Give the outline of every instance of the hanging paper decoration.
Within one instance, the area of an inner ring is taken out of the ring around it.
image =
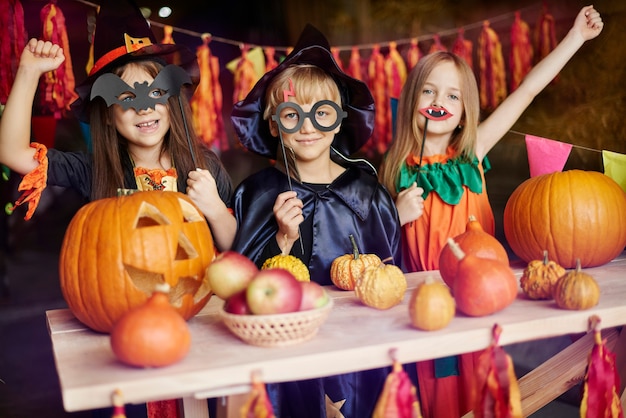
[[[248,58],[249,45],[243,45],[241,48],[241,57],[237,63],[234,73],[234,82],[233,103],[236,103],[244,99],[250,91],[258,79],[252,60]]]
[[[525,139],[530,173],[530,177],[534,177],[555,172],[559,172],[563,170],[572,149],[572,144],[565,143],[535,136],[526,134]]]
[[[275,418],[275,416],[272,405],[267,394],[265,384],[260,379],[257,372],[252,374],[252,387],[247,399],[242,407],[240,416],[243,418]]]
[[[521,19],[520,11],[516,11],[514,21],[511,30],[511,46],[509,58],[510,85],[509,89],[512,93],[516,89],[532,67],[533,57],[533,49],[530,38],[530,32],[529,25]]]
[[[623,413],[619,395],[620,385],[620,378],[615,363],[615,354],[608,349],[602,339],[600,327],[601,320],[597,315],[593,315],[590,319],[590,328],[593,330],[595,343],[589,356],[587,369],[584,380],[583,391],[583,396],[580,408],[580,418],[623,418]]]
[[[410,45],[407,54],[407,67],[409,71],[414,68],[417,63],[422,55],[420,50],[419,50],[417,37],[410,40]]]
[[[409,377],[395,357],[395,352],[392,351],[393,368],[391,373],[387,377],[381,394],[379,397],[371,418],[422,418],[419,401],[418,401],[416,389]]]
[[[447,51],[447,49],[442,43],[439,35],[435,34],[433,37],[433,41],[434,41],[429,50],[429,54],[437,51]]]
[[[43,25],[42,35],[42,39],[60,45],[63,49],[65,56],[65,60],[56,70],[45,73],[43,78],[42,87],[43,91],[42,98],[42,109],[44,113],[52,113],[55,119],[59,119],[63,116],[63,112],[70,109],[70,104],[78,97],[75,91],[75,80],[72,67],[72,61],[70,55],[70,50],[64,16],[61,10],[56,6],[56,2],[51,2],[44,6],[40,13],[40,18]]]
[[[496,32],[491,28],[488,21],[484,21],[483,25],[479,38],[479,48],[478,53],[480,73],[480,100],[481,108],[487,110],[492,110],[496,108],[506,96],[506,75],[501,44]]]
[[[111,418],[126,418],[125,409],[122,394],[120,390],[116,390],[113,392],[112,399],[113,409]]]
[[[469,67],[473,69],[473,44],[471,40],[465,39],[464,34],[464,28],[459,28],[457,32],[457,37],[453,43],[451,52],[459,56],[465,60]]]
[[[389,52],[385,60],[384,66],[387,83],[386,91],[388,100],[386,120],[388,127],[392,127],[394,118],[392,112],[390,98],[399,98],[401,90],[406,80],[407,74],[406,64],[398,51],[396,42],[390,42],[389,47]],[[377,152],[382,155],[388,148],[392,140],[393,128],[387,130],[386,135],[377,142]]]
[[[273,47],[266,47],[264,52],[265,54],[265,61],[266,59],[265,67],[265,71],[268,72],[277,67],[278,63],[275,58],[275,48]]]
[[[557,44],[555,30],[555,21],[553,16],[549,13],[547,4],[544,0],[542,8],[542,11],[535,29],[535,47],[536,53],[535,58],[535,62],[538,62],[550,53],[555,48]]]
[[[622,189],[626,192],[626,155],[606,150],[602,150],[602,154],[604,170],[604,174],[612,178],[615,182],[619,184]]]
[[[217,57],[211,55],[209,44],[211,37],[207,34],[202,34],[202,45],[197,48],[196,54],[200,71],[200,80],[196,90],[190,102],[192,112],[193,124],[200,139],[205,143],[210,146],[218,148],[223,151],[229,148],[225,135],[222,116],[222,105],[223,99],[221,87],[219,80],[219,61]]]
[[[331,47],[331,52],[337,64],[342,71],[344,71],[344,68],[343,63],[340,57],[340,52],[339,48],[335,47]]]
[[[169,25],[165,25],[163,28],[163,37],[161,41],[162,44],[175,44],[172,33],[173,33],[173,27]]]
[[[497,343],[503,329],[496,323],[492,329],[492,344],[481,353],[477,361],[475,378],[476,404],[473,410],[475,418],[522,418],[520,392],[511,357]]]
[[[23,7],[19,0],[2,0],[0,3],[0,38],[3,42],[0,42],[0,105],[5,105],[15,77],[19,60],[26,43],[26,32],[24,24],[24,12]]]
[[[351,52],[348,69],[346,71],[348,75],[359,80],[364,81],[363,77],[363,73],[362,69],[360,52],[358,47],[354,46],[351,48]]]
[[[369,87],[374,99],[375,105],[375,125],[372,138],[366,145],[364,151],[369,153],[374,150],[386,149],[387,135],[390,135],[391,131],[388,118],[389,100],[386,89],[387,85],[385,73],[384,69],[385,65],[385,59],[380,51],[380,45],[376,44],[373,48],[368,65],[368,73]]]

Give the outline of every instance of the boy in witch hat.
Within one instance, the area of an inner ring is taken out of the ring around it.
[[[45,72],[55,70],[65,59],[61,47],[52,43],[31,39],[23,51],[15,80],[0,123],[0,161],[14,171],[25,176],[19,189],[25,191],[16,204],[28,203],[27,219],[31,217],[47,184],[73,188],[87,201],[116,195],[118,188],[145,190],[171,190],[187,193],[207,218],[219,250],[230,248],[236,227],[235,221],[227,208],[232,189],[230,178],[216,155],[198,140],[190,123],[188,98],[185,94],[199,74],[195,55],[185,47],[171,44],[158,44],[146,20],[133,1],[104,1],[97,16],[93,48],[95,63],[85,81],[76,87],[79,98],[70,106],[77,118],[90,124],[93,154],[61,152],[36,143],[30,144],[30,127],[33,101],[39,79]],[[171,65],[174,59],[181,65]]]
[[[375,114],[373,97],[365,84],[341,71],[332,56],[328,42],[318,30],[309,25],[303,31],[294,49],[280,65],[263,76],[256,84],[246,98],[235,105],[230,117],[240,141],[249,150],[277,163],[248,177],[235,190],[232,207],[238,222],[238,230],[233,247],[260,265],[267,259],[278,254],[290,254],[302,260],[309,268],[312,281],[331,286],[330,267],[335,258],[353,251],[350,236],[354,236],[359,252],[377,255],[400,267],[400,224],[395,206],[387,191],[378,181],[375,170],[367,161],[351,158],[369,139],[373,129]],[[380,369],[304,381],[267,385],[278,417],[319,418],[329,416],[370,417],[389,370]],[[344,415],[329,415],[334,408]]]

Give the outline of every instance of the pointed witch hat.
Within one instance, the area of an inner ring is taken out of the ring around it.
[[[266,91],[268,86],[277,74],[292,65],[306,64],[320,67],[331,75],[337,84],[341,95],[342,104],[348,115],[342,122],[340,131],[336,134],[332,146],[343,155],[348,156],[359,150],[369,139],[373,131],[375,115],[374,100],[366,84],[348,75],[340,69],[331,52],[328,41],[318,29],[309,24],[304,29],[291,53],[275,68],[264,75],[255,85],[245,99],[235,104],[231,116],[234,129],[242,145],[251,151],[263,156],[274,159],[276,158],[279,140],[271,135],[268,121],[263,119]]]
[[[174,44],[159,44],[156,40],[148,21],[142,14],[139,8],[133,0],[108,0],[101,3],[97,16],[93,44],[94,64],[85,80],[76,87],[76,91],[79,97],[71,104],[71,109],[79,120],[89,123],[89,107],[91,88],[94,82],[100,75],[110,72],[114,69],[132,61],[147,60],[154,60],[166,64],[178,64],[189,74],[194,85],[199,81],[199,69],[196,55],[185,46]]]

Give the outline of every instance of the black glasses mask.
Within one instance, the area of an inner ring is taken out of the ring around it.
[[[302,108],[297,104],[292,102],[283,102],[276,108],[276,112],[271,119],[277,123],[281,131],[288,133],[294,133],[300,130],[304,122],[305,118],[308,118],[316,129],[320,131],[327,132],[332,131],[340,125],[343,119],[347,117],[347,113],[335,102],[328,100],[323,100],[314,104],[309,112],[304,112]]]

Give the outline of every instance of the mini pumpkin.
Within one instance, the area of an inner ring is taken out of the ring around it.
[[[448,243],[454,254],[459,260],[457,275],[454,282],[454,296],[457,308],[466,315],[476,317],[490,315],[507,307],[516,299],[518,290],[518,282],[510,266],[498,260],[483,258],[470,254],[465,254],[461,248],[452,238],[448,238]]]
[[[577,258],[576,269],[565,274],[558,280],[553,288],[553,297],[558,307],[571,310],[583,310],[588,309],[598,304],[600,296],[600,290],[599,286],[593,277],[581,270],[580,260]]]
[[[528,179],[516,188],[507,201],[503,215],[504,233],[511,248],[518,257],[528,263],[544,250],[548,251],[552,259],[560,265],[567,269],[575,268],[578,257],[583,268],[602,265],[613,259],[623,251],[626,245],[626,193],[612,178],[600,172],[576,170],[546,174]]]
[[[450,322],[456,313],[455,301],[448,286],[441,282],[435,281],[431,275],[415,288],[411,295],[409,302],[409,314],[412,325],[419,329],[429,331],[445,328]]]
[[[523,271],[520,281],[520,286],[523,291],[529,298],[537,300],[540,299],[552,299],[552,289],[557,280],[566,273],[565,269],[554,261],[549,260],[547,251],[543,252],[543,260],[531,260]]]
[[[299,259],[292,255],[281,254],[271,257],[264,261],[261,270],[272,268],[279,268],[287,270],[293,274],[298,281],[310,281],[310,273],[307,266]]]
[[[358,279],[366,267],[373,265],[377,265],[381,263],[381,259],[375,254],[361,254],[358,249],[356,242],[353,235],[349,235],[353,250],[352,254],[344,254],[334,259],[331,265],[330,274],[330,278],[334,285],[343,290],[354,290],[355,284]]]
[[[474,215],[470,215],[464,232],[452,238],[462,248],[465,254],[471,254],[483,258],[495,259],[507,264],[510,262],[505,248],[495,237],[484,231],[483,227]],[[440,273],[445,283],[453,290],[454,288],[454,280],[457,274],[457,270],[459,261],[455,256],[450,248],[449,244],[445,244],[440,253],[439,260],[439,265]]]
[[[117,320],[129,310],[144,303],[151,295],[157,283],[166,283],[170,285],[169,301],[185,319],[191,318],[205,306],[212,294],[206,275],[206,269],[216,255],[210,229],[205,218],[188,196],[178,192],[164,191],[142,191],[126,195],[92,201],[79,209],[67,227],[60,252],[59,267],[60,283],[64,298],[73,314],[84,324],[96,331],[109,333]]]
[[[385,263],[381,261],[378,265],[373,265],[366,268],[356,282],[354,290],[357,297],[360,301],[366,305],[374,308],[383,310],[388,309],[398,304],[403,300],[407,287],[406,279],[401,269],[394,265]]]
[[[145,303],[126,312],[115,324],[110,335],[110,343],[115,356],[121,361],[129,365],[140,367],[161,367],[176,363],[186,357],[191,345],[191,335],[186,322],[174,308],[169,303],[168,293],[170,289],[168,283],[163,283],[156,286],[155,291]]]

